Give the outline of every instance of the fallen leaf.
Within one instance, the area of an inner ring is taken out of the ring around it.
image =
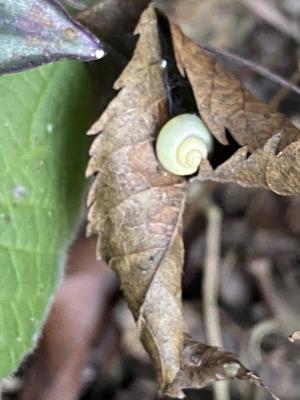
[[[242,147],[228,160],[214,170],[208,161],[202,163],[199,172],[199,180],[210,179],[223,182],[235,182],[245,186],[254,186],[267,187],[277,193],[282,194],[295,194],[300,193],[300,167],[299,148],[300,130],[290,123],[287,117],[271,109],[271,107],[259,100],[246,89],[238,79],[224,69],[214,58],[210,56],[195,43],[181,33],[178,27],[172,24],[172,34],[177,63],[181,74],[187,76],[192,87],[200,115],[212,133],[221,144],[228,145],[226,130],[230,133],[236,142]]]
[[[266,172],[269,160],[274,155],[280,139],[280,135],[275,135],[269,139],[262,149],[257,150],[249,156],[247,146],[242,147],[230,158],[214,170],[211,166],[208,160],[203,161],[200,166],[199,173],[197,179],[205,180],[210,179],[220,182],[235,182],[242,186],[261,187],[267,188],[268,186],[266,179]]]
[[[145,8],[149,4],[150,0],[102,0],[98,0],[94,5],[81,12],[77,17],[84,25],[89,27],[94,32],[103,40],[119,48],[118,44],[124,46],[124,36],[131,34],[135,27],[138,19],[140,15]]]
[[[136,32],[140,34],[139,40],[133,58],[116,83],[114,88],[121,91],[91,129],[90,134],[100,133],[90,150],[91,160],[87,171],[88,175],[97,174],[89,195],[89,234],[99,233],[98,257],[107,260],[120,278],[121,286],[137,324],[141,338],[157,370],[160,386],[162,390],[173,381],[179,369],[181,352],[183,341],[183,326],[181,308],[181,279],[183,260],[182,227],[182,216],[184,205],[184,182],[177,177],[162,170],[156,158],[154,150],[154,142],[159,129],[167,120],[167,101],[161,67],[160,50],[156,18],[153,8],[148,8],[142,16]]]
[[[270,189],[274,192],[281,195],[291,195],[300,194],[300,187],[299,183],[300,175],[300,140],[289,145],[281,152],[276,157],[275,153],[280,139],[280,135],[275,135],[266,142],[262,149],[257,150],[248,157],[248,151],[246,146],[241,148],[228,160],[214,170],[211,166],[208,160],[202,162],[199,170],[198,177],[194,180],[212,180],[220,182],[234,182],[242,186],[249,187],[262,187]]]
[[[58,1],[54,0],[6,0],[0,2],[0,74],[22,70],[61,59],[75,59],[88,60],[101,58],[104,54],[103,47],[99,39],[78,23],[71,18],[62,7]]]
[[[154,150],[154,144],[158,131],[168,118],[167,95],[161,68],[161,58],[157,22],[154,11],[150,6],[143,14],[137,29],[140,36],[133,58],[115,84],[115,88],[119,93],[88,133],[98,135],[91,148],[91,158],[86,174],[96,176],[88,197],[89,213],[88,234],[98,234],[98,257],[108,261],[119,277],[124,294],[137,323],[141,338],[157,370],[161,395],[184,398],[183,388],[200,388],[218,380],[236,377],[250,380],[264,387],[260,378],[242,366],[237,356],[207,345],[195,342],[188,338],[184,344],[184,340],[181,306],[181,276],[183,260],[182,229],[182,215],[185,197],[185,181],[163,170],[157,160]],[[269,155],[276,143],[267,144],[263,152]]]
[[[154,0],[155,6],[159,9],[174,23],[180,27],[184,34],[196,42],[200,41],[216,48],[226,48],[229,42],[233,48],[237,48],[243,45],[247,36],[252,32],[255,19],[248,13],[234,0]]]
[[[270,390],[257,375],[242,365],[237,355],[232,353],[223,351],[219,348],[194,341],[190,337],[186,336],[182,356],[181,367],[175,379],[166,390],[165,394],[171,397],[180,398],[184,398],[185,395],[182,389],[200,389],[220,380],[227,380],[235,378],[242,380],[246,380],[265,389],[271,396],[274,400],[280,400]]]
[[[276,157],[272,157],[269,161],[267,165],[266,174],[266,178],[269,188],[275,192],[281,194],[285,195],[300,194],[300,139],[284,148]]]
[[[262,147],[268,139],[277,133],[281,133],[281,148],[300,138],[300,131],[283,115],[273,110],[265,103],[259,100],[246,89],[242,85],[241,81],[223,68],[214,58],[210,56],[195,43],[181,33],[178,27],[172,25],[172,35],[178,66],[182,74],[186,74],[192,87],[201,116],[215,137],[224,145],[229,144],[226,135],[226,128],[238,144],[242,146],[246,145],[250,153]]]

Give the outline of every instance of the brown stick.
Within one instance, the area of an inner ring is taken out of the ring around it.
[[[238,0],[259,17],[263,19],[278,30],[289,36],[295,40],[296,42],[300,44],[300,29],[298,24],[291,20],[283,14],[268,0]]]
[[[274,73],[269,71],[268,69],[249,60],[243,58],[239,56],[228,51],[214,48],[201,43],[198,45],[205,50],[215,55],[220,56],[233,61],[238,64],[243,65],[247,67],[253,71],[277,83],[278,84],[283,86],[300,95],[300,87],[299,87],[285,79]]]
[[[206,243],[206,255],[203,286],[203,294],[205,327],[208,344],[216,346],[223,347],[219,313],[218,308],[219,276],[220,278],[220,255],[221,237],[222,217],[220,209],[215,206],[209,205],[207,211],[207,215],[208,223]],[[215,400],[230,400],[229,384],[227,381],[223,381],[213,385],[214,391]]]
[[[290,93],[290,89],[286,87],[280,87],[279,89],[271,99],[270,98],[269,104],[273,109],[278,110],[280,105],[286,98],[289,94]],[[291,77],[290,82],[294,84],[297,84],[300,80],[300,70],[299,68]]]

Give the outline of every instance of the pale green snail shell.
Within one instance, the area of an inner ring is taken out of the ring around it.
[[[201,161],[207,158],[212,149],[213,143],[212,136],[206,126],[198,116],[193,114],[183,114],[173,118],[166,123],[161,130],[158,136],[156,144],[156,153],[159,160],[163,167],[174,174],[182,176],[194,174],[199,168]]]

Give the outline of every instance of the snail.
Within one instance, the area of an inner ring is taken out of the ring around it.
[[[158,159],[165,169],[174,174],[182,176],[194,174],[198,169],[202,160],[207,158],[213,147],[213,141],[212,136],[207,128],[200,118],[193,114],[183,114],[175,117],[168,121],[163,127],[159,133],[156,144],[156,152]]]

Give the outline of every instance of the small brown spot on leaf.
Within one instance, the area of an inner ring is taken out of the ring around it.
[[[75,29],[71,27],[69,27],[64,30],[65,35],[68,40],[74,40],[76,39],[78,35]]]

